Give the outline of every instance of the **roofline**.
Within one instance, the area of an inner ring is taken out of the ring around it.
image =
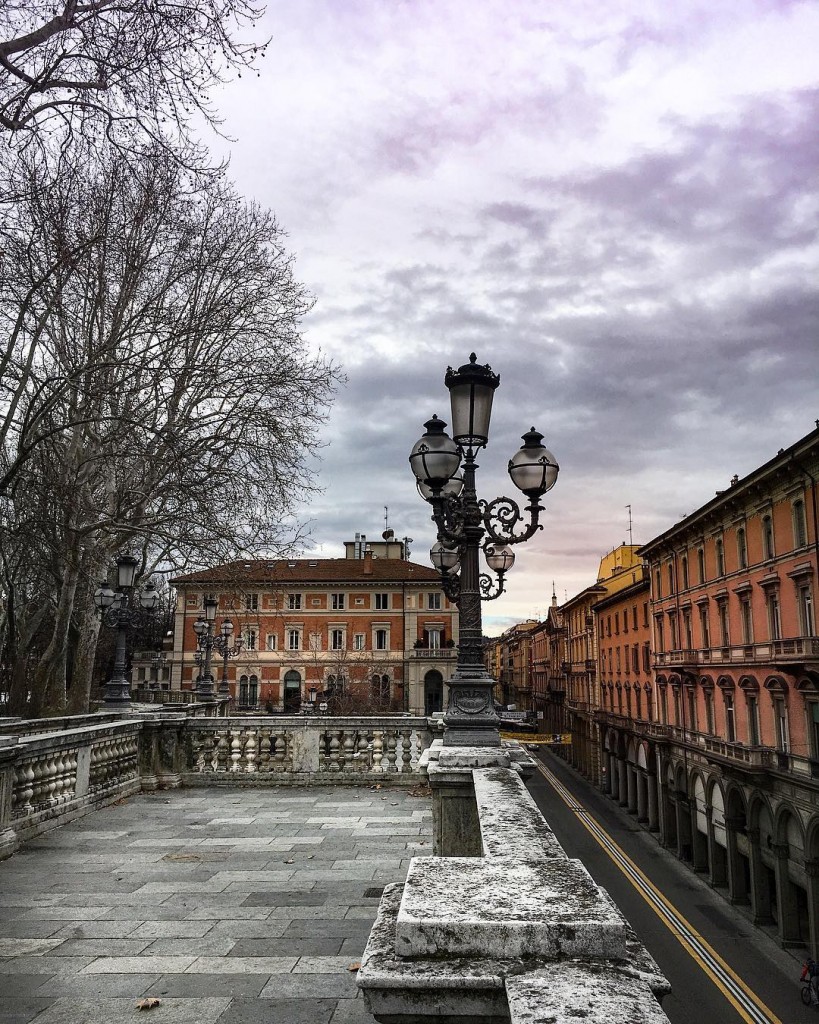
[[[803,454],[819,444],[819,425],[817,428],[801,438],[788,448],[780,451],[772,458],[723,491],[718,492],[715,496],[688,516],[642,546],[636,553],[642,557],[647,557],[649,553],[668,544],[676,535],[688,529],[699,520],[703,519],[720,506],[726,504],[755,483],[768,476],[778,468],[794,461],[797,455]]]

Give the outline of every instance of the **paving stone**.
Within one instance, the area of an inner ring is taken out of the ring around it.
[[[30,920],[17,920],[4,923],[2,928],[3,939],[18,938],[28,939],[47,938],[55,934],[63,928],[64,922],[60,921]]]
[[[262,956],[248,957],[199,957],[183,972],[189,974],[238,973],[261,974],[286,974],[293,970],[298,962],[297,957],[266,957]]]
[[[305,892],[250,892],[243,901],[243,905],[252,906],[284,907],[307,906],[322,906],[327,900],[327,893]]]
[[[371,929],[369,921],[352,918],[346,918],[341,920],[315,920],[311,921],[295,920],[289,923],[284,933],[284,938],[295,936],[358,938],[367,938]]]
[[[342,939],[329,937],[288,937],[279,939],[271,938],[244,938],[237,940],[230,951],[229,956],[283,956],[287,955],[302,956],[308,955],[319,956],[331,956],[340,953]]]
[[[135,1007],[135,1000],[130,998],[114,998],[86,999],[63,997],[53,1002],[37,1019],[37,1024],[110,1024],[130,1019],[139,1014]],[[151,1024],[215,1024],[230,1003],[230,998],[193,998],[189,999],[164,999],[160,1006],[151,1011]]]
[[[360,996],[354,999],[340,999],[329,1024],[373,1024],[374,1019],[367,1009],[363,1000]]]
[[[0,1011],[3,1007],[3,1001],[7,997],[19,998],[35,994],[40,987],[51,980],[49,975],[33,974],[4,975],[0,988],[2,988],[2,996],[0,996]]]
[[[235,939],[244,938],[277,938],[282,936],[288,928],[291,922],[285,918],[275,920],[234,920],[210,922],[212,929],[209,935],[231,936]],[[320,922],[310,922],[316,925]]]
[[[5,960],[0,960],[0,974],[32,974],[37,973],[45,975],[68,975],[76,973],[92,963],[94,959],[88,956],[82,957],[20,956]]]
[[[193,955],[169,955],[165,956],[122,956],[100,957],[92,961],[81,973],[86,974],[103,973],[107,974],[168,973],[183,973],[197,958]]]
[[[0,1024],[28,1024],[36,1018],[40,1020],[39,1015],[55,1001],[51,998],[45,997],[8,997],[4,995],[0,1003]]]
[[[55,936],[61,938],[88,939],[125,938],[134,935],[135,930],[141,924],[138,920],[122,921],[92,921],[58,922],[60,929]]]
[[[338,955],[339,956],[304,956],[299,959],[293,968],[293,973],[313,973],[317,974],[342,972],[347,971],[351,963],[351,957]]]
[[[60,977],[44,982],[37,991],[37,995],[47,995],[55,997],[70,995],[88,998],[98,996],[139,998],[155,983],[161,979],[162,975],[152,974],[110,975],[97,974]]]
[[[223,973],[219,974],[178,974],[162,976],[152,984],[145,994],[160,997],[205,997],[209,996],[258,997],[270,978],[271,974],[232,974]]]
[[[135,957],[145,949],[150,943],[150,939],[107,938],[109,939],[69,939],[62,941],[60,945],[49,951],[51,956],[90,956],[97,957],[102,956]]]
[[[234,999],[229,1008],[219,1020],[219,1024],[328,1024],[336,1007],[336,999],[266,999]]]
[[[317,998],[332,997],[353,999],[358,992],[355,980],[355,972],[344,971],[340,972],[330,973],[306,974],[292,974],[272,979],[262,991],[262,997],[281,998]]]

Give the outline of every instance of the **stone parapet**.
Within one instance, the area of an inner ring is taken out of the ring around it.
[[[521,782],[526,765],[519,748],[445,748],[437,739],[422,760],[432,789],[436,857],[412,858],[406,883],[385,892],[357,979],[369,1010],[381,1024],[500,1022],[570,1021],[579,1015],[613,1024],[666,1021],[658,1001],[670,987],[605,890],[599,888],[579,861],[569,859]]]

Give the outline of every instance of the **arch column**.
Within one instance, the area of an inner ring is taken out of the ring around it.
[[[809,956],[815,960],[819,954],[819,860],[814,859],[805,861],[805,869],[807,884],[807,892],[809,919]]]
[[[680,860],[692,860],[691,841],[691,802],[685,793],[678,790],[676,794],[675,806],[676,814],[677,844],[677,855]]]
[[[725,887],[728,883],[725,858],[720,845],[716,840],[713,822],[713,808],[709,805],[706,809],[708,854],[709,864],[709,884],[714,887]]]
[[[658,793],[657,778],[656,774],[649,772],[647,779],[648,801],[648,826],[651,831],[659,831],[659,814]]]
[[[660,786],[660,804],[662,816],[661,825],[661,845],[668,848],[676,845],[676,811],[673,805],[667,781],[663,781]]]
[[[801,945],[798,915],[798,906],[796,897],[795,886],[789,875],[789,845],[785,843],[774,843],[772,847],[775,857],[775,873],[777,896],[778,922],[778,935],[780,943],[784,948],[795,945]]]
[[[628,802],[628,766],[626,761],[622,758],[618,758],[618,801],[621,806],[627,806]]]
[[[726,817],[725,822],[727,845],[727,865],[729,896],[729,902],[736,903],[748,903],[748,896],[745,876],[741,861],[741,854],[738,848],[737,835],[745,829],[745,821],[743,817]]]
[[[757,925],[772,923],[773,919],[771,909],[770,892],[766,881],[760,845],[760,831],[757,827],[747,830],[749,853],[751,888],[750,896],[753,913],[753,923]]]
[[[637,808],[636,779],[637,770],[635,765],[627,761],[627,809],[629,813],[636,813]]]
[[[647,778],[645,773],[639,768],[635,768],[636,780],[636,793],[637,801],[636,806],[638,822],[646,822],[648,817],[647,810]]]
[[[702,833],[698,827],[698,813],[696,800],[692,800],[690,805],[692,838],[692,865],[694,870],[698,872],[709,872],[709,853],[707,835]]]
[[[611,797],[615,800],[619,800],[619,777],[617,760],[614,754],[609,751],[608,758],[609,790]]]

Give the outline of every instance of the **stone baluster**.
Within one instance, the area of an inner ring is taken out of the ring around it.
[[[397,747],[398,735],[396,729],[390,729],[387,736],[387,772],[394,773],[398,772],[397,761]]]
[[[272,742],[270,728],[263,728],[260,730],[259,753],[259,770],[265,772],[271,770],[271,750]]]
[[[243,751],[242,734],[240,729],[234,729],[230,731],[231,740],[230,743],[230,771],[234,772],[243,770],[241,765]]]
[[[353,770],[356,766],[356,762],[353,757],[356,750],[356,734],[355,730],[344,730],[342,734],[343,738],[340,759],[340,770]]]
[[[63,792],[64,799],[67,801],[76,797],[77,783],[78,757],[78,750],[73,748],[69,753],[66,759],[65,766],[65,782]]]
[[[216,772],[227,772],[230,758],[230,746],[228,740],[227,730],[219,730],[216,748]]]
[[[245,755],[246,769],[247,773],[254,773],[258,770],[256,762],[257,754],[258,733],[256,729],[248,729],[245,747]]]
[[[329,771],[336,772],[340,770],[339,755],[341,730],[333,730],[328,732],[328,746],[327,767]]]
[[[40,807],[46,802],[47,796],[46,765],[42,758],[37,758],[33,763],[33,769],[34,773],[33,786],[34,794],[32,800],[33,805],[35,809]]]
[[[358,770],[365,773],[369,770],[370,765],[369,760],[369,747],[367,734],[367,730],[360,730],[357,734]]]
[[[382,766],[384,741],[382,730],[373,730],[373,739],[372,743],[373,747],[372,760],[372,771],[381,773],[384,770]]]
[[[401,773],[408,773],[412,771],[411,761],[412,759],[412,731],[408,728],[404,728],[400,730],[401,742]]]
[[[15,783],[13,801],[13,817],[25,817],[33,811],[32,801],[34,792],[34,773],[32,763],[28,761],[18,766],[15,772]]]
[[[63,771],[62,759],[59,752],[56,752],[47,759],[47,800],[49,805],[53,806],[59,803],[61,790],[61,779]]]
[[[277,730],[275,734],[274,761],[274,766],[275,770],[282,771],[286,769],[287,751],[287,733],[283,730]]]

